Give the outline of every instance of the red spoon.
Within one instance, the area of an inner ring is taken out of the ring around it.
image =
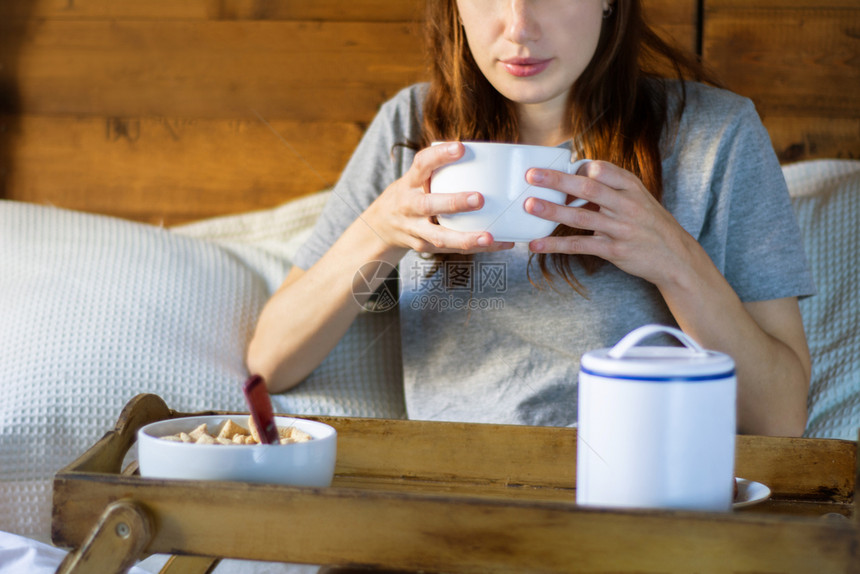
[[[267,391],[264,379],[258,375],[251,375],[243,385],[243,391],[253,420],[258,430],[260,442],[264,444],[279,444],[279,434],[273,413],[273,409],[268,391]]]

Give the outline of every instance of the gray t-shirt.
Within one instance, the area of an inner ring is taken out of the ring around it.
[[[408,415],[413,419],[565,426],[575,424],[577,416],[576,391],[580,357],[587,351],[611,346],[633,329],[649,323],[677,326],[655,286],[606,262],[591,276],[578,269],[576,276],[587,290],[587,298],[575,293],[560,277],[553,288],[543,283],[535,264],[530,271],[538,286],[529,282],[527,244],[518,244],[512,251],[476,255],[466,262],[452,262],[427,278],[432,261],[411,251],[400,263],[401,294],[398,309],[401,326],[405,392]],[[783,176],[766,132],[750,100],[725,91],[689,82],[683,118],[663,136],[664,206],[703,247],[744,302],[812,294],[814,289]],[[403,175],[410,166],[415,152],[402,144],[419,141],[421,105],[426,86],[416,85],[402,91],[382,107],[341,177],[310,239],[294,258],[297,266],[307,270],[389,184]],[[678,95],[674,92],[670,106],[677,105]]]

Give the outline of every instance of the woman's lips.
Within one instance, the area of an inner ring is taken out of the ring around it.
[[[512,75],[519,77],[527,77],[536,75],[544,71],[551,64],[551,59],[521,58],[509,58],[511,59],[501,60],[501,64],[503,65],[506,71]]]

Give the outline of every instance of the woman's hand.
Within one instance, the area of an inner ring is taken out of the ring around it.
[[[465,149],[461,143],[456,142],[427,147],[416,154],[412,165],[403,177],[391,184],[373,203],[361,217],[385,243],[391,246],[426,253],[466,253],[496,251],[513,247],[513,243],[494,242],[492,235],[488,232],[460,232],[447,229],[434,221],[434,216],[479,210],[483,205],[483,198],[479,192],[465,192],[453,194],[430,194],[430,178],[433,171],[462,157]]]
[[[567,193],[573,199],[580,198],[590,202],[582,207],[571,207],[529,197],[525,203],[526,211],[536,216],[575,228],[593,231],[593,235],[579,235],[538,239],[530,242],[530,250],[536,253],[559,253],[595,255],[611,262],[627,273],[641,277],[659,286],[671,280],[679,271],[689,266],[689,255],[695,241],[674,218],[648,191],[635,175],[610,163],[599,161],[593,161],[580,168],[579,175],[571,175],[552,170],[532,169],[527,173],[527,181],[532,185],[554,189]]]

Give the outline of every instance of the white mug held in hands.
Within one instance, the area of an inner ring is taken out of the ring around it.
[[[574,175],[589,159],[571,161],[571,151],[564,148],[488,142],[463,142],[465,152],[462,158],[435,171],[431,176],[430,193],[480,192],[484,199],[484,205],[477,211],[438,215],[437,219],[442,226],[462,232],[489,231],[497,242],[526,242],[551,235],[558,223],[526,213],[523,202],[529,197],[535,197],[563,205],[569,196],[560,191],[530,185],[526,180],[526,172],[532,168],[551,169]],[[586,200],[576,199],[568,205],[579,206],[585,204]]]
[[[583,356],[579,375],[576,503],[591,506],[637,508],[662,508],[729,512],[733,503],[736,424],[736,379],[734,362],[728,355],[706,350],[679,329],[657,325],[647,325],[631,332],[612,348],[588,352]],[[685,346],[637,346],[645,337],[664,332],[680,340]]]

